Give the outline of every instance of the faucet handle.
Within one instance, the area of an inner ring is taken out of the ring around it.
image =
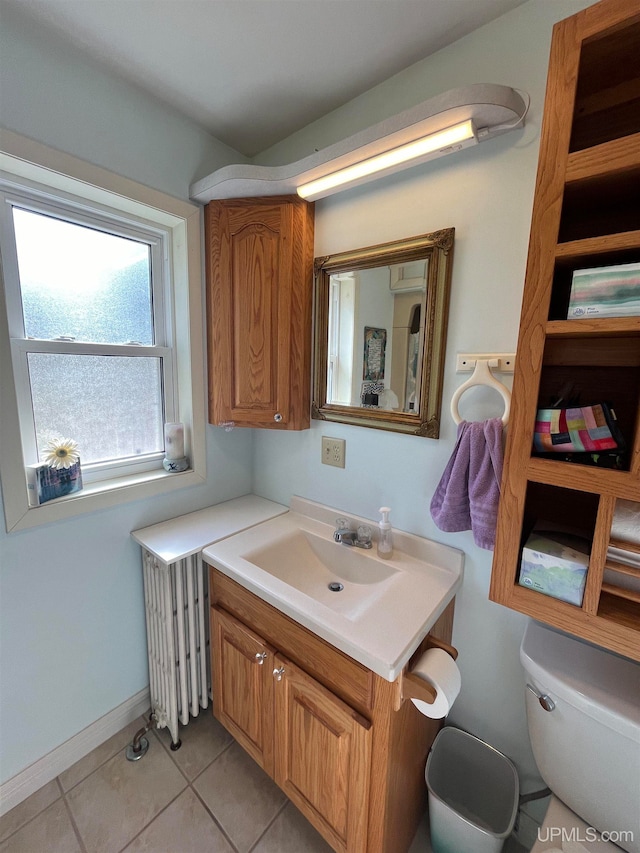
[[[362,525],[357,528],[357,540],[358,544],[365,546],[369,546],[371,542],[372,534],[371,527],[367,525]]]
[[[336,526],[336,531],[346,531],[350,529],[350,524],[348,519],[343,517],[338,517],[335,522]]]

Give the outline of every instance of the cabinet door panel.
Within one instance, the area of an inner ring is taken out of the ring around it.
[[[229,210],[230,271],[233,333],[233,394],[231,405],[234,412],[249,412],[255,417],[258,410],[265,410],[270,422],[277,411],[283,412],[283,419],[288,411],[288,368],[290,357],[290,348],[288,318],[290,309],[289,290],[286,273],[291,261],[283,256],[291,244],[285,237],[286,216],[275,208],[268,216],[262,216],[265,221],[245,224],[244,217],[234,217]]]
[[[366,847],[371,750],[371,724],[282,656],[276,655],[275,666],[284,668],[283,679],[275,684],[275,779],[290,799],[337,851],[365,851]]]
[[[223,611],[212,608],[212,666],[214,687],[213,700],[214,714],[235,738],[267,773],[273,774],[273,680],[272,675],[274,655],[273,650],[256,635]]]

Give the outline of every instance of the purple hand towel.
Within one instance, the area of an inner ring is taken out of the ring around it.
[[[480,422],[461,422],[458,426],[456,445],[434,494],[430,507],[432,517],[438,527],[445,532],[472,530],[474,541],[479,547],[490,550],[494,549],[498,506],[503,463],[502,442],[502,422],[499,417]]]

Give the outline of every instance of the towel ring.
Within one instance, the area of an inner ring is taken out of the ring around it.
[[[502,418],[503,427],[508,423],[510,410],[511,396],[509,389],[495,378],[490,369],[490,362],[487,360],[477,360],[474,371],[471,377],[456,390],[451,401],[451,414],[455,423],[458,424],[462,421],[458,411],[458,402],[463,393],[469,388],[474,386],[485,385],[493,388],[498,391],[502,397],[505,409]]]

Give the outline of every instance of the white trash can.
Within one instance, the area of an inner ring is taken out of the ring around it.
[[[432,853],[500,853],[506,839],[512,832],[518,809],[519,783],[517,772],[512,762],[501,753],[476,737],[453,727],[445,727],[437,735],[427,761],[425,776],[427,785]]]

